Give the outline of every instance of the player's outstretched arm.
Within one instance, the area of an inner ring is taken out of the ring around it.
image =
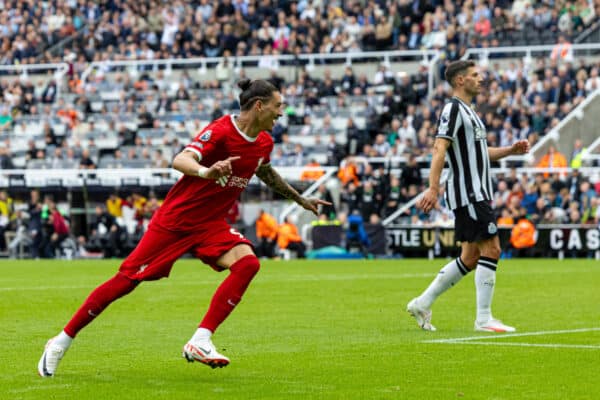
[[[510,155],[520,155],[528,153],[530,148],[529,140],[520,140],[514,143],[510,146],[504,147],[492,147],[488,148],[489,157],[491,161],[496,161]]]
[[[319,199],[309,198],[304,198],[272,168],[271,165],[261,165],[255,174],[269,187],[286,198],[294,201],[307,210],[312,212],[316,215],[318,215],[318,205],[330,205],[331,203]]]
[[[232,172],[232,162],[240,158],[240,156],[230,157],[225,160],[218,161],[209,167],[202,166],[199,162],[197,154],[192,151],[184,150],[182,152],[176,155],[173,161],[173,168],[187,175],[194,176],[198,176],[205,179],[210,179],[217,180],[228,177]]]

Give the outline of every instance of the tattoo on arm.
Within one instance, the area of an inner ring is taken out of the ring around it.
[[[261,165],[256,172],[256,175],[270,188],[288,199],[292,200],[300,204],[302,200],[301,195],[288,183],[269,165]]]

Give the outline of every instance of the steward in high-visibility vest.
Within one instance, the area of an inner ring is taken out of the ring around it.
[[[536,228],[532,222],[525,218],[521,218],[513,228],[511,232],[510,241],[512,246],[517,249],[523,249],[530,248],[534,246],[537,240],[536,233]]]

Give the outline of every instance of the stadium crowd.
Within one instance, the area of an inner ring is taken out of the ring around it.
[[[4,123],[0,156],[3,168],[24,167],[56,166],[90,168],[98,166],[121,166],[127,161],[137,161],[139,166],[166,167],[172,152],[180,148],[190,136],[212,118],[239,109],[233,93],[225,94],[218,89],[195,90],[195,82],[185,74],[172,86],[159,70],[154,76],[145,74],[134,80],[127,73],[117,74],[109,83],[106,77],[86,87],[83,93],[68,93],[73,102],[52,98],[52,83],[36,89],[30,81],[0,81],[3,100],[0,109]],[[447,85],[440,83],[430,97],[427,88],[427,66],[413,75],[394,73],[382,64],[381,71],[371,79],[355,75],[349,66],[340,78],[326,72],[323,79],[315,78],[305,69],[297,81],[287,82],[275,73],[271,77],[282,89],[287,103],[285,119],[274,128],[273,135],[277,144],[273,158],[274,165],[303,166],[309,161],[307,154],[318,154],[320,164],[337,165],[347,156],[384,157],[413,154],[425,155],[430,148],[437,116],[449,94]],[[531,63],[516,61],[503,68],[493,63],[484,69],[488,87],[476,100],[476,106],[488,128],[488,143],[502,146],[524,137],[533,144],[551,129],[589,94],[600,87],[600,63],[569,62],[540,58]],[[93,93],[108,93],[118,94],[111,100],[91,99]]]
[[[111,194],[104,202],[96,201],[93,216],[89,219],[88,224],[81,232],[73,232],[68,212],[60,209],[52,194],[44,194],[41,190],[33,189],[26,200],[17,205],[5,190],[0,191],[0,251],[5,250],[10,257],[20,257],[25,250],[32,258],[75,257],[124,257],[133,249],[147,228],[153,215],[162,203],[151,191],[148,197],[134,191],[123,198],[116,194]]]
[[[34,83],[29,79],[0,79],[0,169],[25,168],[169,167],[170,159],[206,122],[239,109],[235,94],[228,89],[234,80],[246,75],[224,59],[216,68],[216,80],[197,79],[186,70],[172,76],[164,70],[113,71],[109,68],[95,70],[85,81],[80,78],[90,61],[108,60],[257,55],[272,61],[267,55],[397,49],[436,48],[443,52],[439,74],[447,63],[460,58],[465,48],[529,42],[529,28],[557,45],[547,57],[514,61],[503,67],[492,57],[482,64],[487,86],[474,105],[488,127],[488,144],[501,147],[521,138],[535,143],[600,85],[600,63],[573,59],[568,40],[595,20],[600,1],[511,2],[501,1],[476,2],[400,1],[385,5],[381,2],[262,1],[175,1],[168,5],[158,2],[96,1],[6,2],[0,16],[4,64],[67,60],[70,66],[65,83],[52,78]],[[341,191],[337,214],[348,215],[357,209],[365,221],[379,221],[423,190],[420,168],[427,164],[437,118],[450,89],[444,82],[428,93],[428,65],[423,63],[415,74],[392,70],[384,62],[373,76],[355,73],[348,65],[339,76],[327,69],[320,79],[304,67],[294,81],[287,81],[278,74],[278,62],[262,66],[271,70],[271,81],[281,88],[286,102],[285,115],[272,131],[276,144],[272,157],[273,166],[338,166]],[[548,221],[598,223],[597,198],[600,187],[575,173],[571,176],[498,176],[496,210],[506,223],[528,214],[536,223]],[[114,210],[98,208],[95,219],[104,221],[72,245],[93,254],[100,251],[109,256],[125,254],[143,231],[143,226],[160,202],[154,198],[148,207],[130,207],[128,223]],[[35,254],[52,257],[58,248],[51,238],[64,239],[64,229],[43,217],[41,230],[36,217],[27,221],[2,199],[3,231],[31,225],[44,236]],[[429,218],[410,208],[404,219],[414,224],[452,224],[443,203]],[[80,33],[60,57],[41,50],[76,32]],[[384,163],[380,159],[405,156],[407,163]],[[576,154],[565,158],[564,166],[576,159]],[[0,249],[9,245],[2,235]],[[51,197],[41,205],[50,209]],[[124,199],[124,209],[134,202]]]
[[[523,34],[531,28],[539,42],[556,39],[556,34],[560,32],[570,37],[591,24],[600,11],[598,2],[582,0],[533,2],[529,0],[509,1],[419,1],[399,0],[390,2],[378,1],[266,0],[181,1],[166,2],[155,0],[128,2],[121,0],[92,1],[82,0],[57,0],[41,2],[18,0],[2,2],[0,17],[0,33],[2,40],[2,64],[53,62],[61,61],[65,56],[77,63],[104,60],[209,57],[228,55],[245,55],[268,56],[280,54],[297,54],[401,49],[438,48],[448,46],[459,53],[467,47],[506,44],[523,44],[535,38]],[[59,42],[74,35],[66,55],[46,51]]]
[[[86,257],[119,257],[129,253],[146,230],[149,222],[161,203],[152,192],[148,198],[135,191],[122,197],[117,193],[111,194],[105,202],[98,202],[93,216],[89,219],[87,229],[76,236],[71,232],[68,215],[60,212],[51,195],[44,195],[42,200],[39,190],[32,190],[28,204],[17,205],[4,189],[0,194],[0,250],[7,250],[10,256],[17,257],[24,247],[32,257],[65,257],[65,250],[71,255]],[[495,177],[493,205],[499,227],[513,227],[520,219],[526,219],[536,226],[542,224],[579,224],[600,227],[600,180],[592,180],[581,175],[578,169],[573,169],[570,174],[554,173],[547,176],[543,173],[521,174],[514,167],[508,174],[500,174]],[[358,162],[352,179],[342,186],[338,202],[324,183],[314,195],[334,204],[322,210],[319,223],[347,224],[350,215],[367,223],[376,224],[414,198],[425,189],[425,182],[413,156],[403,168],[398,176],[381,166],[374,169],[371,164]],[[256,221],[256,227],[245,227],[238,207],[234,206],[227,220],[242,231],[256,228],[257,246],[260,256],[275,257],[279,250],[292,249],[303,256],[306,249],[297,227],[289,220],[279,225],[274,217],[261,210]],[[430,213],[424,214],[414,206],[407,209],[395,222],[415,226],[453,227],[453,215],[445,205],[442,188],[438,204]]]

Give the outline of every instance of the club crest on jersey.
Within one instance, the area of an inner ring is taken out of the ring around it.
[[[207,130],[200,136],[200,140],[205,142],[209,140],[210,140],[212,132],[211,130]]]
[[[493,235],[494,234],[497,232],[497,228],[495,224],[492,222],[490,222],[488,226],[488,233]]]
[[[476,126],[474,130],[475,132],[475,139],[478,140],[484,140],[487,138],[487,134],[485,129],[483,129],[480,127]]]

